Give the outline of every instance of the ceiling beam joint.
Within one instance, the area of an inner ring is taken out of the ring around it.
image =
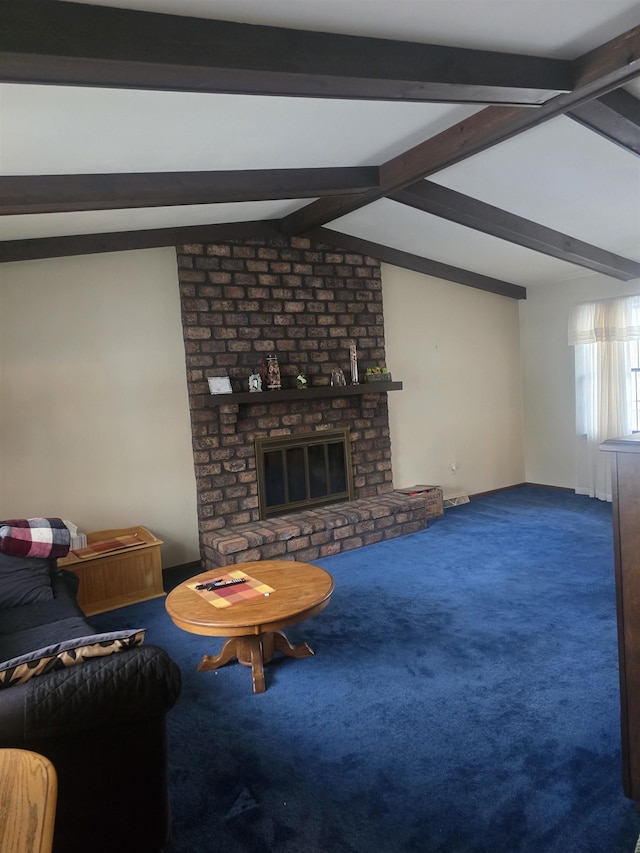
[[[620,89],[608,93],[598,98],[583,104],[570,111],[568,116],[584,126],[632,153],[640,156],[640,101],[624,89]]]
[[[556,96],[536,110],[514,107],[491,106],[484,109],[386,162],[380,166],[381,184],[379,189],[366,192],[356,198],[349,199],[328,197],[315,201],[283,219],[280,226],[285,234],[302,233],[312,228],[332,222],[349,213],[511,138],[544,122],[564,114],[585,102],[602,95],[640,74],[640,25],[574,61],[576,87],[572,92]]]

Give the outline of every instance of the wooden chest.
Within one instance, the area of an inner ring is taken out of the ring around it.
[[[88,616],[164,595],[160,549],[163,543],[144,527],[133,527],[122,529],[103,530],[87,534],[87,543],[90,547],[100,543],[108,543],[118,537],[136,537],[141,543],[121,548],[116,548],[80,558],[72,552],[66,557],[57,561],[58,567],[70,570],[77,574],[80,580],[78,596],[78,602],[84,613]]]

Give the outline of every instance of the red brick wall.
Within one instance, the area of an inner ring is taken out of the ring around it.
[[[209,397],[207,370],[222,367],[231,377],[234,390],[247,390],[247,377],[268,353],[278,354],[283,388],[295,387],[295,375],[305,372],[310,386],[329,385],[332,368],[341,367],[349,381],[349,342],[356,341],[360,369],[386,363],[380,266],[377,260],[297,238],[255,239],[224,243],[177,246],[179,277],[201,533],[259,519],[254,449],[255,437],[350,427],[356,499],[392,491],[391,454],[386,394],[268,403],[242,404],[237,415],[204,404]]]

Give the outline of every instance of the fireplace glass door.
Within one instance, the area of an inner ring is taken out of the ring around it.
[[[260,510],[262,519],[287,513],[353,499],[350,446],[348,430],[333,430],[261,439],[256,439],[256,455]]]

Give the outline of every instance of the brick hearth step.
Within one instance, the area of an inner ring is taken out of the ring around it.
[[[206,570],[247,561],[266,559],[287,559],[310,562],[316,559],[422,530],[427,526],[427,496],[423,494],[409,495],[398,492],[385,494],[292,514],[272,519],[226,527],[202,534],[202,539]]]

